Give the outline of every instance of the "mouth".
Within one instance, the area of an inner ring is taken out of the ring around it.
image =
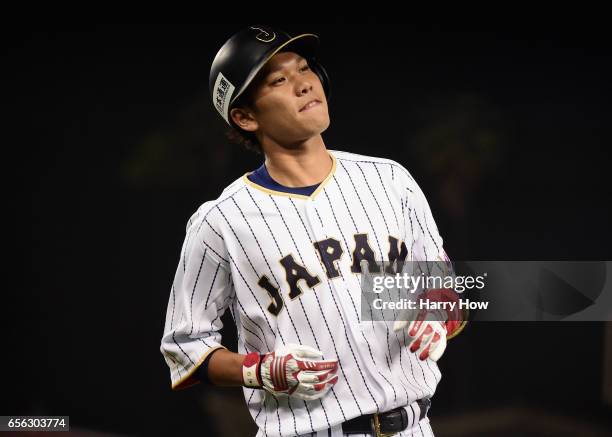
[[[321,104],[321,101],[317,99],[315,99],[310,101],[299,110],[299,112],[307,111],[308,110]]]

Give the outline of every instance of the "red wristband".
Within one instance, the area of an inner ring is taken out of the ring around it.
[[[261,381],[260,373],[260,369],[261,357],[259,353],[255,352],[250,352],[245,358],[242,365],[242,369],[243,381],[244,385],[248,387],[259,388],[263,385]]]

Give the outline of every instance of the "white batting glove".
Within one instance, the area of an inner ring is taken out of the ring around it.
[[[338,360],[321,360],[323,353],[306,345],[288,344],[273,352],[257,357],[248,355],[243,366],[244,381],[246,386],[262,388],[274,395],[286,395],[305,400],[314,400],[323,397],[338,380],[336,373],[338,366]],[[257,378],[252,377],[253,373]]]
[[[406,328],[410,340],[407,346],[411,352],[416,352],[420,360],[430,359],[436,361],[441,357],[445,350],[447,342],[447,330],[441,313],[428,311],[420,314],[417,320],[407,321],[396,321],[394,324],[394,331],[398,331]]]

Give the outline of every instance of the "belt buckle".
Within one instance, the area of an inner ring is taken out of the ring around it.
[[[395,435],[398,433],[385,433],[381,432],[380,428],[380,424],[379,413],[373,413],[372,426],[372,430],[375,437],[390,437]]]

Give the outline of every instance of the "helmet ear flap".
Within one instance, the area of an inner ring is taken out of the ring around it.
[[[329,102],[331,95],[331,82],[328,74],[324,67],[314,59],[309,60],[310,67],[313,71],[319,78],[322,84],[327,99]]]

